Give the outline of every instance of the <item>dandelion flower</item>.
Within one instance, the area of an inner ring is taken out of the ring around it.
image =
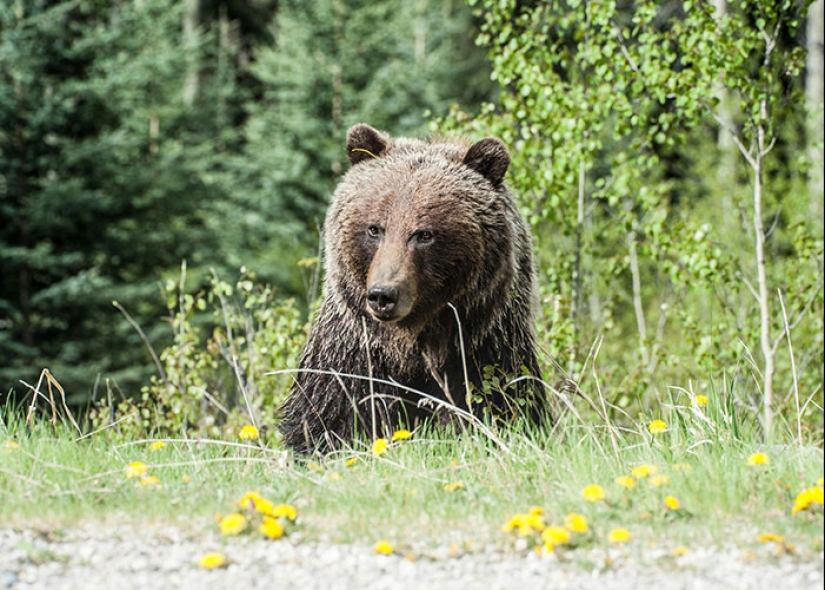
[[[397,441],[406,440],[412,437],[412,433],[408,430],[404,429],[401,429],[394,432],[391,439],[393,442]]]
[[[797,495],[794,501],[792,512],[794,515],[799,512],[810,508],[812,504],[818,504],[819,506],[823,506],[823,496],[825,492],[821,486],[814,486],[804,490]]]
[[[545,511],[542,507],[538,506],[533,506],[529,508],[528,512],[530,515],[539,516],[544,515]]]
[[[161,450],[166,447],[166,443],[163,441],[154,441],[150,446],[151,450],[153,451],[157,451]]]
[[[247,527],[247,520],[245,516],[239,513],[230,513],[220,519],[219,525],[221,533],[224,535],[233,536],[240,534]]]
[[[140,461],[134,461],[126,466],[125,470],[127,478],[141,477],[148,471],[149,467],[144,462]]]
[[[146,486],[155,486],[160,487],[160,481],[158,477],[153,475],[144,475],[139,480],[141,485]]]
[[[518,536],[528,536],[535,532],[541,532],[545,527],[543,519],[540,513],[534,512],[528,513],[519,513],[510,518],[506,524],[502,528],[503,532],[517,531]]]
[[[671,553],[673,556],[677,557],[685,555],[689,553],[689,549],[688,548],[683,546],[679,546],[679,547],[674,548]]]
[[[668,495],[664,500],[666,507],[671,510],[676,510],[680,509],[681,505],[680,501],[676,497]]]
[[[649,485],[653,487],[661,487],[669,482],[669,477],[666,475],[653,475],[649,481]]]
[[[445,484],[443,489],[447,492],[451,493],[465,488],[464,484],[459,481],[456,481]]]
[[[359,460],[359,458],[357,457],[352,457],[346,460],[346,465],[347,467],[351,467],[355,465]]]
[[[264,516],[263,520],[259,528],[259,532],[268,538],[273,539],[278,539],[282,537],[284,533],[284,528],[277,519],[269,516]]]
[[[770,463],[770,459],[768,455],[762,452],[758,452],[751,454],[747,460],[747,466],[753,466],[766,465]]]
[[[372,448],[372,453],[377,456],[381,455],[385,453],[388,447],[388,441],[384,438],[379,438],[374,441]]]
[[[628,541],[632,538],[632,535],[628,529],[624,528],[617,528],[610,531],[608,535],[608,542],[614,544],[624,543]]]
[[[600,501],[605,499],[606,495],[604,488],[596,484],[592,484],[585,487],[582,491],[582,495],[586,501],[593,503]]]
[[[257,440],[259,437],[259,433],[257,428],[253,425],[246,425],[242,427],[238,434],[239,439],[244,441],[253,440]]]
[[[388,555],[392,554],[394,550],[392,546],[389,542],[385,541],[378,541],[374,546],[373,551],[379,554]]]
[[[544,529],[541,534],[542,541],[547,545],[555,546],[569,544],[571,539],[570,531],[563,527],[557,526],[551,526]]]
[[[698,408],[702,408],[708,405],[709,400],[707,396],[699,394],[695,396],[692,402],[693,407]]]
[[[654,465],[648,464],[641,464],[631,470],[631,474],[634,478],[638,479],[642,479],[651,475],[658,472],[658,468]]]
[[[624,488],[628,489],[632,489],[635,485],[635,481],[632,477],[628,476],[619,476],[614,480],[616,484]]]
[[[19,448],[19,443],[13,440],[4,440],[2,445],[3,449],[10,451]]]
[[[764,534],[760,534],[757,539],[760,542],[764,543],[769,542],[773,542],[779,544],[784,543],[784,537],[771,533],[766,533]]]
[[[582,533],[586,533],[588,530],[587,518],[583,515],[578,513],[569,513],[565,519],[565,527],[572,532]]]
[[[213,569],[223,567],[227,561],[224,554],[216,552],[208,552],[198,561],[198,566],[205,569]]]
[[[668,428],[666,422],[660,419],[652,420],[648,425],[648,430],[653,434],[658,434],[666,432]]]
[[[253,492],[247,492],[237,503],[238,505],[247,509],[256,511],[264,515],[272,517],[278,516],[276,513],[276,508],[273,503],[256,492],[252,491]]]
[[[273,507],[272,514],[268,515],[277,518],[282,517],[282,516],[287,518],[291,521],[295,521],[297,517],[297,510],[292,506],[288,504],[280,504]]]

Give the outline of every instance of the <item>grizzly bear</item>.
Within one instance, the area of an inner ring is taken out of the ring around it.
[[[472,414],[486,420],[503,420],[524,414],[534,421],[549,418],[548,399],[540,381],[534,326],[537,297],[529,231],[503,181],[511,158],[500,139],[485,138],[472,145],[451,140],[433,141],[391,137],[361,123],[349,129],[346,148],[351,167],[333,194],[324,229],[326,277],[323,300],[300,362],[291,392],[282,409],[280,428],[285,443],[297,451],[329,450],[360,435],[386,436],[401,425],[411,428],[430,416],[438,424],[456,423]],[[495,376],[507,386],[491,389],[484,379]]]

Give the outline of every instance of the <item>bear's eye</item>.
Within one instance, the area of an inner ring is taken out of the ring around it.
[[[432,231],[428,230],[422,230],[417,233],[417,241],[424,244],[428,243],[432,241],[434,237]]]
[[[382,227],[375,225],[370,225],[367,229],[367,235],[372,238],[379,238],[382,234]]]

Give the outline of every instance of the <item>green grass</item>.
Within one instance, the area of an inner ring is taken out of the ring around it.
[[[753,549],[761,532],[782,535],[798,556],[810,555],[823,549],[823,506],[793,515],[791,511],[797,492],[815,485],[824,474],[821,449],[809,446],[761,446],[750,430],[740,425],[737,437],[732,436],[730,415],[713,400],[702,411],[668,405],[659,416],[670,426],[665,433],[653,435],[646,430],[647,420],[622,429],[603,423],[589,424],[567,412],[554,432],[528,436],[502,431],[495,440],[473,427],[457,436],[419,430],[411,439],[393,444],[383,456],[373,456],[366,442],[310,462],[293,462],[283,450],[229,441],[165,440],[166,447],[152,451],[151,440],[126,440],[112,428],[82,439],[65,423],[54,427],[44,419],[27,428],[21,412],[4,413],[0,422],[0,519],[6,526],[54,529],[83,522],[170,523],[191,531],[217,530],[216,516],[237,510],[233,503],[251,489],[276,503],[287,502],[299,510],[299,520],[292,534],[295,541],[319,539],[370,544],[384,538],[400,551],[424,555],[430,549],[452,545],[461,551],[492,545],[525,548],[501,528],[511,516],[535,506],[543,507],[545,524],[563,524],[566,513],[577,512],[587,516],[590,532],[575,538],[581,548],[607,546],[607,533],[614,527],[627,527],[634,536],[626,547],[672,549],[678,546],[734,545]],[[650,478],[639,479],[633,489],[625,490],[613,481],[641,463],[655,465],[669,480],[660,487],[650,486]],[[144,461],[161,485],[146,486],[125,475],[125,466],[134,461]],[[580,492],[588,484],[602,485],[607,500],[589,504]],[[771,458],[768,465],[749,466],[746,459],[755,451],[764,451]],[[665,495],[677,497],[682,507],[674,512],[664,506]],[[443,486],[460,481],[464,488],[448,493]],[[579,548],[566,548],[574,558]]]

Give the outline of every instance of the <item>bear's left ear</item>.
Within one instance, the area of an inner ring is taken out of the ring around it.
[[[494,187],[498,187],[502,182],[510,162],[508,151],[503,142],[494,138],[485,138],[472,145],[463,159],[463,163],[489,180]]]
[[[352,166],[366,159],[379,157],[388,149],[390,142],[389,137],[370,126],[362,123],[354,125],[350,128],[347,134],[347,143],[346,148],[348,158]]]

